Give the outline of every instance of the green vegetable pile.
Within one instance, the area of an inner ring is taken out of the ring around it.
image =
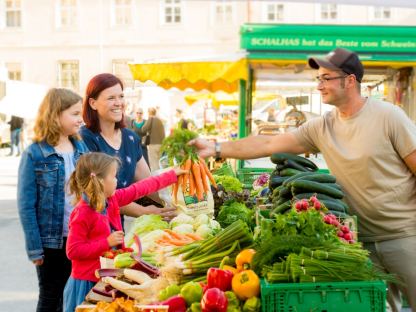
[[[243,190],[243,186],[241,182],[236,178],[231,176],[226,176],[214,175],[214,178],[217,184],[218,185],[222,185],[223,189],[227,192],[231,191],[236,192],[242,192]]]
[[[250,228],[253,223],[253,211],[248,208],[244,203],[233,201],[228,201],[222,206],[220,208],[218,215],[216,219],[220,224],[224,228],[228,226],[237,220],[241,220],[246,223]]]

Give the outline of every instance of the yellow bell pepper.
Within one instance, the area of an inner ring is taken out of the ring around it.
[[[237,274],[239,271],[235,268],[231,266],[227,265],[223,265],[222,268],[223,270],[227,270],[233,273],[233,275]]]
[[[238,254],[235,260],[238,272],[239,271],[246,270],[251,268],[251,265],[253,257],[256,252],[254,249],[244,249]]]
[[[235,274],[232,280],[232,290],[237,296],[240,300],[246,300],[254,296],[258,296],[260,293],[260,279],[254,271],[250,270],[245,270],[241,272],[236,274]]]

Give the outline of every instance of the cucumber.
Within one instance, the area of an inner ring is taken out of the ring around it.
[[[289,185],[291,186],[292,190],[292,194],[296,194],[308,192],[314,192],[323,194],[328,195],[334,198],[338,198],[340,199],[344,197],[344,193],[340,190],[330,186],[330,184],[320,183],[312,181],[308,181],[302,180],[298,179],[300,180],[291,181]]]
[[[342,191],[342,189],[340,185],[336,183],[323,183],[326,185],[332,187],[341,191]]]
[[[280,171],[288,167],[284,164],[277,164],[275,168],[276,171]]]
[[[285,212],[287,210],[291,208],[291,200],[287,200],[287,201],[282,204],[281,204],[273,209],[272,212],[272,213],[276,214],[280,214]]]
[[[336,179],[334,176],[327,174],[322,174],[316,173],[314,174],[305,176],[300,179],[302,180],[313,181],[323,183],[328,183],[335,184]]]
[[[292,176],[301,172],[303,172],[292,168],[286,168],[281,171],[280,170],[280,175],[283,176]]]
[[[276,176],[272,176],[270,179],[269,184],[269,188],[272,189],[273,189],[281,185],[287,178],[288,177]]]
[[[317,193],[301,193],[294,195],[294,199],[308,199],[313,196],[316,196],[319,201],[324,200],[334,200],[334,198],[328,195]]]
[[[325,205],[328,210],[332,211],[336,211],[344,213],[346,213],[345,208],[340,202],[340,200],[330,199],[328,200],[320,200],[321,203]]]
[[[291,168],[304,172],[310,171],[310,169],[306,168],[300,164],[292,160],[289,159],[284,162],[284,164],[289,168]]]
[[[294,154],[286,153],[275,153],[271,155],[271,161],[275,164],[283,164],[285,160],[289,159],[297,162],[305,167],[307,167],[314,170],[318,170],[318,168],[315,163],[314,163],[308,159],[305,158]]]
[[[288,199],[291,198],[292,198],[291,189],[290,187],[283,187],[279,192],[279,197]]]
[[[301,172],[297,174],[292,176],[288,177],[288,179],[283,182],[283,186],[285,186],[290,182],[294,180],[296,180],[300,178],[305,176],[317,174],[314,172]]]
[[[333,211],[331,210],[328,212],[334,215],[339,218],[345,218],[349,217],[349,215],[345,213],[337,211]]]

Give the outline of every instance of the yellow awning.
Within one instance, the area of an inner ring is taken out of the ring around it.
[[[174,87],[183,90],[190,88],[197,91],[204,90],[204,89],[212,92],[221,91],[232,93],[238,91],[239,80],[247,80],[247,59],[243,59],[236,61],[213,61],[191,62],[155,63],[133,64],[129,64],[134,79],[144,83],[149,80],[154,82],[159,86],[165,89],[169,89]]]

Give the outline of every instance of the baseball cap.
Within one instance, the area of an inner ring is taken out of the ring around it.
[[[363,66],[356,53],[352,51],[342,48],[337,48],[329,53],[323,58],[312,57],[308,59],[308,63],[311,68],[318,69],[321,67],[328,68],[326,69],[341,70],[348,74],[354,74],[357,80],[361,83],[364,74],[364,70]]]

